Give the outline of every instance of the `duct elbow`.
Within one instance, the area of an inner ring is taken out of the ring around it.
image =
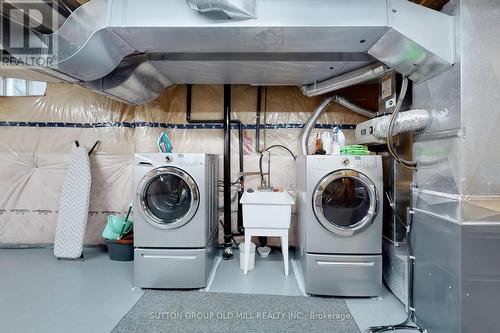
[[[302,129],[300,136],[300,145],[301,155],[308,155],[308,140],[311,132],[317,120],[324,111],[336,98],[336,96],[332,96],[324,99],[313,112],[313,113]]]
[[[308,94],[309,88],[309,86],[305,85],[301,86],[300,89],[301,93],[305,96],[310,97]]]

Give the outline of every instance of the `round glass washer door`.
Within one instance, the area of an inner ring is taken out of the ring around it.
[[[198,208],[200,199],[199,190],[195,182],[190,175],[180,169],[173,167],[160,167],[149,172],[141,181],[138,188],[141,209],[147,218],[146,220],[153,225],[165,229],[171,229],[181,227],[190,221],[195,214]]]
[[[369,178],[359,172],[352,170],[338,170],[327,175],[317,185],[313,193],[313,210],[318,220],[324,228],[338,235],[345,236],[351,236],[364,230],[371,225],[378,212],[378,200],[376,194],[376,188]]]

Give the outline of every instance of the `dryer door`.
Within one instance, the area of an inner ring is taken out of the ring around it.
[[[343,236],[351,236],[364,230],[371,225],[378,211],[378,199],[375,186],[370,179],[361,173],[351,170],[338,170],[327,175],[317,185],[313,193],[313,210],[318,220],[324,228],[336,234]]]
[[[140,208],[145,215],[148,222],[157,227],[165,229],[170,229],[177,228],[189,222],[193,217],[198,209],[200,198],[198,187],[192,177],[183,170],[173,167],[160,167],[149,172],[141,181],[138,187],[138,198],[140,201]]]

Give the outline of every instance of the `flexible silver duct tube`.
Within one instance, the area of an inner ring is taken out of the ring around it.
[[[301,132],[300,137],[300,141],[301,155],[308,155],[308,141],[311,131],[319,117],[323,112],[334,100],[336,96],[331,96],[333,97],[328,97],[323,100],[316,108],[311,116],[305,124]]]
[[[369,118],[373,118],[375,114],[372,112],[368,110],[358,106],[350,102],[344,98],[339,96],[334,96],[335,98],[334,102],[345,107],[346,108],[354,112]]]
[[[303,94],[309,97],[320,95],[326,93],[350,86],[378,78],[390,71],[386,66],[380,63],[376,63],[358,69],[332,78],[327,80],[302,87],[301,90]]]
[[[313,112],[313,113],[306,123],[302,129],[300,137],[301,155],[308,155],[308,141],[311,131],[315,124],[317,120],[328,106],[333,102],[343,106],[350,110],[354,112],[370,118],[374,117],[374,113],[371,112],[350,102],[344,98],[340,96],[331,96],[324,99]]]
[[[394,135],[405,132],[416,131],[422,130],[428,127],[432,121],[432,117],[429,111],[422,109],[416,109],[400,113],[395,121],[394,129],[392,134]],[[377,138],[382,139],[386,138],[391,116],[387,115],[376,119],[373,125],[373,133]]]

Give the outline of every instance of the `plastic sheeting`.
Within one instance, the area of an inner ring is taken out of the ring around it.
[[[187,124],[185,119],[186,111],[186,86],[169,87],[155,102],[140,106],[127,105],[88,91],[76,85],[49,84],[45,97],[0,98],[0,208],[0,245],[9,246],[53,243],[62,180],[68,168],[73,141],[78,140],[82,145],[90,146],[97,140],[103,141],[91,159],[93,183],[86,240],[87,244],[103,243],[100,236],[108,214],[124,214],[133,197],[132,180],[132,162],[134,153],[157,151],[156,141],[161,131],[166,131],[172,141],[175,152],[190,152],[223,153],[223,135],[222,126],[210,124]],[[296,155],[299,151],[299,136],[302,126],[321,98],[305,98],[296,87],[269,87],[262,95],[261,125],[268,124],[261,131],[261,147],[279,144],[289,147]],[[232,92],[232,117],[244,123],[244,159],[245,171],[258,171],[259,153],[255,152],[256,87],[234,86]],[[193,86],[192,105],[192,119],[222,119],[223,86]],[[271,154],[271,183],[276,187],[293,191],[295,187],[295,168],[293,159],[284,149],[272,149]],[[332,125],[342,124],[349,128],[366,119],[333,103],[319,120],[317,126],[311,134],[310,147],[317,132],[331,129]],[[232,130],[232,180],[238,178],[238,130]],[[365,98],[357,89],[345,94],[352,101],[364,106],[377,105],[376,97]],[[246,178],[246,187],[260,186],[260,176]],[[345,129],[349,144],[353,138],[353,130]]]

